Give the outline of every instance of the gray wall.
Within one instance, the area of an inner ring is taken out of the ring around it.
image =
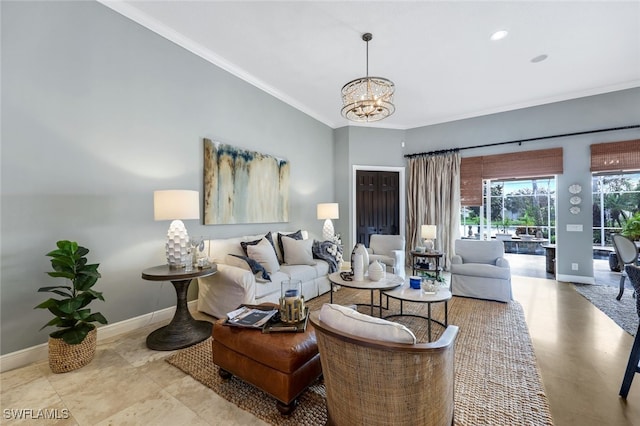
[[[5,354],[45,342],[51,329],[37,330],[51,318],[48,312],[32,308],[47,297],[36,289],[57,282],[43,273],[51,267],[44,254],[53,249],[58,239],[74,239],[90,249],[89,260],[100,263],[102,277],[95,289],[103,291],[106,301],[92,305],[113,323],[175,305],[175,294],[171,284],[145,281],[139,276],[143,268],[164,263],[164,240],[169,222],[153,222],[153,191],[159,189],[192,189],[202,191],[203,137],[287,158],[291,162],[290,223],[205,226],[196,221],[184,221],[190,233],[214,238],[302,228],[321,235],[322,222],[316,219],[315,204],[334,199],[333,130],[96,2],[1,2],[2,45],[1,270],[1,354]]]
[[[344,250],[349,255],[355,243],[352,238],[353,228],[352,218],[354,213],[353,198],[354,194],[353,181],[353,166],[395,167],[405,167],[406,165],[401,146],[405,136],[405,130],[399,130],[349,126],[335,130],[335,160],[336,173],[335,194],[340,203],[340,230],[342,231]]]
[[[640,124],[640,88],[632,89],[491,115],[407,130],[405,153],[415,153],[443,149],[464,147],[537,137]],[[557,274],[589,278],[593,277],[592,246],[592,231],[590,153],[589,145],[595,143],[629,140],[640,138],[640,129],[635,129],[560,138],[517,144],[466,150],[461,151],[461,156],[466,157],[561,147],[564,151],[564,173],[557,178]],[[569,195],[568,188],[573,182],[583,186],[582,199],[582,210],[577,216],[569,213]],[[583,232],[566,232],[566,224],[583,224]],[[579,271],[571,271],[571,263],[578,263]]]

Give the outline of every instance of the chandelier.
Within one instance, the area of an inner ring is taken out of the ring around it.
[[[362,77],[351,81],[344,85],[342,89],[342,96],[343,106],[341,112],[343,116],[349,120],[359,122],[372,122],[381,120],[393,114],[395,110],[393,102],[393,97],[395,89],[394,83],[386,78],[378,77],[369,77],[368,62],[368,43],[372,38],[372,33],[364,33],[361,38],[366,42],[366,77]]]

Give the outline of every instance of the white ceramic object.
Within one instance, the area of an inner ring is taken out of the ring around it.
[[[362,254],[358,253],[356,253],[352,256],[353,260],[353,280],[356,281],[363,281],[364,279],[364,269],[363,258]]]
[[[369,265],[368,272],[369,279],[372,281],[379,281],[383,278],[384,270],[383,266],[382,266],[378,260],[375,260]]]
[[[351,255],[352,259],[352,263],[353,263],[353,259],[356,254],[362,254],[364,272],[366,272],[369,264],[369,255],[367,250],[365,246],[361,243],[357,243],[354,248]]]

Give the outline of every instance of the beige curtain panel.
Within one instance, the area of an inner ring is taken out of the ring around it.
[[[445,264],[448,268],[454,248],[454,241],[459,238],[460,192],[460,157],[458,152],[442,155],[409,158],[408,206],[407,231],[408,251],[421,244],[420,227],[424,224],[437,225],[437,237],[434,246],[445,253]],[[407,252],[406,259],[411,259]]]

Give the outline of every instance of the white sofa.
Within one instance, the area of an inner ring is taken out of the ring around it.
[[[489,241],[477,240],[455,240],[455,254],[451,260],[451,291],[453,295],[506,302],[512,301],[512,293],[510,265],[504,257],[504,246],[502,241],[494,240]]]
[[[265,234],[223,239],[205,240],[205,249],[210,261],[216,264],[218,272],[211,276],[198,279],[198,296],[197,309],[215,317],[221,318],[242,304],[279,303],[282,280],[297,279],[302,280],[302,292],[306,301],[330,291],[330,284],[327,277],[330,266],[325,260],[313,259],[314,265],[302,264],[280,264],[277,272],[270,273],[271,281],[261,280],[259,274],[254,275],[245,262],[229,255],[233,254],[241,256],[245,255],[240,243],[260,240]],[[282,252],[278,244],[277,236],[278,232],[272,232],[272,237],[279,261],[283,259]],[[302,235],[305,240],[309,238],[307,231],[302,231]],[[291,232],[281,232],[281,234],[288,234]]]

